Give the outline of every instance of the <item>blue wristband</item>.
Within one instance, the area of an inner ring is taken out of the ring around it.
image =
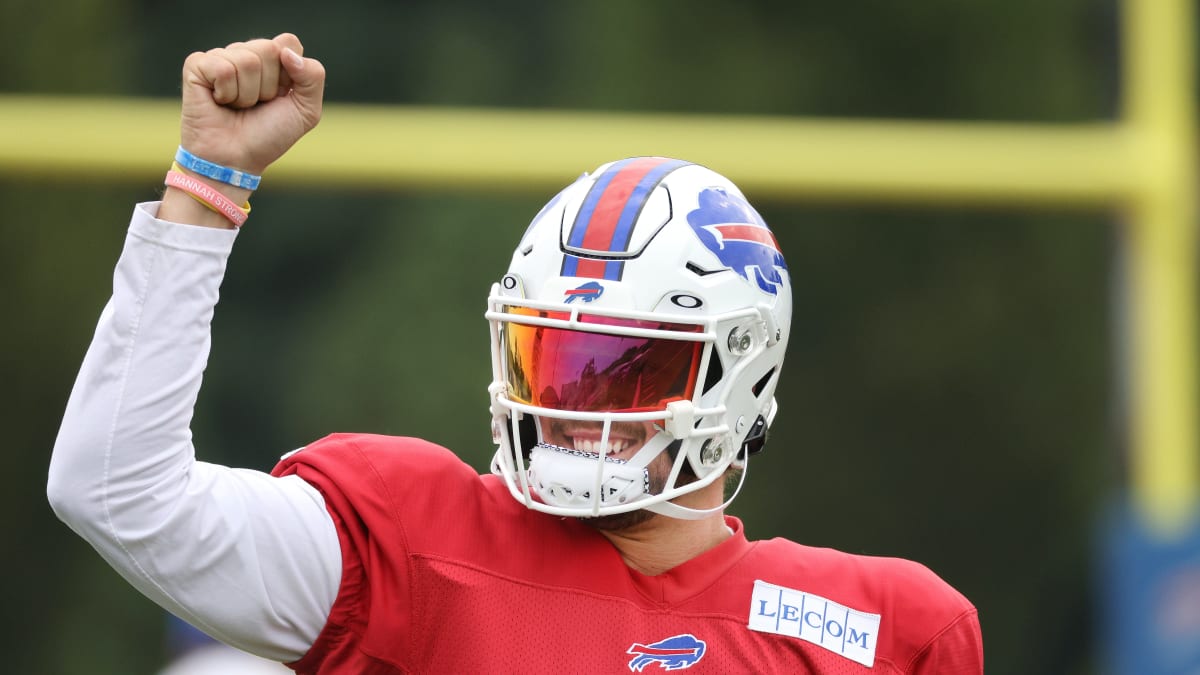
[[[233,186],[250,190],[257,189],[261,180],[261,176],[250,174],[208,161],[195,156],[180,146],[176,152],[175,159],[180,166],[199,175],[214,179]]]

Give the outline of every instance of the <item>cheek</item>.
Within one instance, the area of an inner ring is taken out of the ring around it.
[[[552,444],[563,445],[563,440],[559,433],[559,427],[552,418],[547,418],[535,417],[541,440]]]
[[[663,452],[656,456],[647,468],[650,476],[651,491],[654,495],[661,493],[665,487],[668,478],[672,469],[672,461],[667,452]]]

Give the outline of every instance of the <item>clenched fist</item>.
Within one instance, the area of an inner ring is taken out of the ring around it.
[[[259,175],[317,124],[321,116],[325,73],[321,62],[303,56],[303,47],[296,35],[285,33],[271,39],[257,39],[190,55],[185,61],[182,76],[182,108],[181,145],[198,157]]]

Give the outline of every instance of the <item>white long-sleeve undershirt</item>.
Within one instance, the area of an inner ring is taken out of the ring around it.
[[[337,593],[342,572],[338,536],[320,493],[298,477],[276,478],[262,472],[226,467],[196,460],[189,426],[210,349],[210,322],[236,232],[158,221],[156,202],[136,206],[122,254],[115,270],[113,295],[103,312],[71,394],[49,469],[48,496],[57,515],[88,542],[130,583],[157,603],[220,640],[263,657],[286,662],[303,657],[323,628]]]

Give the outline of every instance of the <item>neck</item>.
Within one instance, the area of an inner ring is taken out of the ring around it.
[[[690,560],[723,542],[732,534],[719,513],[700,520],[682,520],[656,514],[642,522],[625,528],[600,531],[617,550],[629,567],[649,576],[660,574]]]

